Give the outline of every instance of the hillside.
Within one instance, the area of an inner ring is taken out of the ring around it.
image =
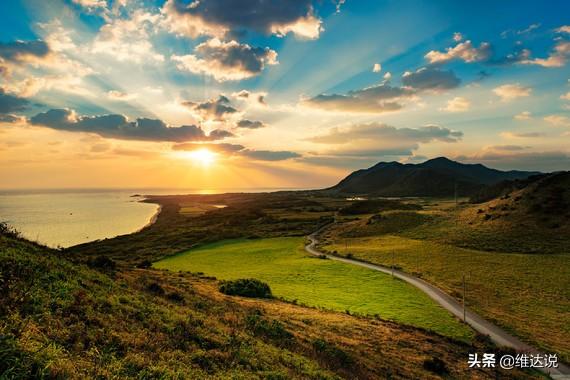
[[[475,194],[486,186],[494,184],[501,181],[527,178],[536,172],[512,171],[502,171],[488,168],[480,164],[464,164],[441,157],[418,164],[403,164],[396,162],[381,162],[370,168],[356,171],[347,176],[335,186],[327,190],[334,193],[347,194],[368,194],[380,196],[422,196],[453,197],[457,189],[457,196],[465,196]]]
[[[525,181],[514,181],[505,183],[501,188],[501,196],[482,203],[467,207],[459,213],[458,221],[470,229],[495,236],[496,240],[508,239],[512,241],[516,240],[522,248],[530,252],[570,253],[569,237],[570,233],[570,172],[559,172],[546,175],[532,177]],[[552,249],[545,249],[540,247],[552,247]]]
[[[186,273],[175,274],[157,270],[117,270],[107,261],[92,262],[90,266],[72,263],[60,257],[58,253],[3,233],[0,237],[0,344],[0,379],[55,378],[193,378],[302,379],[369,378],[437,378],[436,372],[446,373],[455,378],[462,376],[469,351],[486,352],[493,349],[482,339],[471,346],[420,330],[380,320],[359,318],[344,314],[309,309],[275,300],[257,300],[226,296],[218,292],[216,280]],[[479,369],[471,378],[495,378],[501,375],[495,370]],[[509,371],[516,378],[531,378],[526,373]]]

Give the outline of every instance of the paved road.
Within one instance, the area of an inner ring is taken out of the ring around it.
[[[317,236],[321,230],[320,230],[308,236],[309,242],[304,248],[310,254],[318,256],[324,255],[330,259],[355,265],[390,274],[413,285],[421,290],[447,310],[461,319],[463,319],[463,306],[452,297],[438,288],[421,279],[406,273],[386,267],[383,266],[337,256],[325,254],[317,250],[316,245],[318,242]],[[466,323],[480,333],[489,336],[494,343],[500,346],[509,347],[521,352],[536,354],[545,354],[516,338],[497,326],[484,319],[477,314],[467,309],[466,312]],[[550,375],[554,379],[570,379],[570,368],[560,362],[558,368],[545,368],[540,370]]]

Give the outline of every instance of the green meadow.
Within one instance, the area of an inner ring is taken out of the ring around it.
[[[375,271],[308,255],[303,250],[303,238],[293,238],[289,237],[252,240],[229,240],[202,246],[162,260],[153,264],[155,268],[179,271],[201,272],[225,280],[244,278],[256,278],[269,284],[275,296],[304,305],[363,315],[375,316],[431,330],[443,335],[467,341],[474,335],[472,331],[420,291],[405,282]]]

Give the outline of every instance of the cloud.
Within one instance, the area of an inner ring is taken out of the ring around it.
[[[474,47],[471,41],[467,39],[467,41],[458,43],[455,47],[447,48],[445,52],[433,50],[429,52],[425,55],[426,60],[431,64],[444,64],[456,59],[458,59],[468,63],[485,61],[489,59],[492,54],[491,44],[485,42],[481,43],[478,48]]]
[[[198,45],[194,50],[196,54],[184,55],[185,56],[172,55],[171,58],[176,63],[179,70],[184,70],[192,72],[196,74],[203,74],[211,76],[218,81],[240,80],[250,78],[261,73],[266,65],[273,65],[278,64],[277,58],[277,54],[274,50],[267,48],[252,47],[247,44],[241,44],[236,41],[224,42],[214,38]]]
[[[494,146],[490,146],[486,147],[487,150],[504,151],[520,151],[529,149],[532,148],[528,146],[512,145],[492,145]]]
[[[528,132],[524,133],[516,132],[503,132],[502,131],[501,136],[505,138],[531,138],[544,137],[545,135],[544,133],[540,132]]]
[[[312,0],[269,1],[261,0],[242,0],[238,1],[208,0],[194,1],[189,4],[181,0],[168,0],[162,8],[162,12],[166,17],[165,24],[172,32],[193,38],[203,35],[221,38],[233,32],[249,30],[267,34],[274,34],[282,37],[291,32],[299,38],[313,39],[318,38],[322,29],[322,21],[314,15]]]
[[[453,39],[455,42],[459,42],[463,40],[463,35],[461,33],[457,32],[456,31],[453,35]]]
[[[552,125],[556,127],[570,127],[570,118],[566,116],[558,115],[548,115],[543,118],[544,120],[545,121]]]
[[[570,34],[570,25],[565,25],[560,27],[555,30],[558,33],[565,33]]]
[[[263,128],[266,126],[263,122],[259,121],[253,121],[245,119],[243,119],[238,122],[236,126],[239,128],[252,129],[256,129]]]
[[[332,111],[336,111],[360,113],[381,113],[398,110],[403,107],[399,102],[407,98],[411,98],[415,95],[415,91],[407,88],[390,86],[389,84],[384,83],[382,84],[366,88],[360,90],[350,91],[345,95],[335,94],[321,94],[315,97],[301,100],[301,104],[309,107]]]
[[[72,0],[72,2],[81,6],[89,10],[91,10],[97,8],[104,8],[108,5],[107,4],[106,0]]]
[[[375,73],[380,73],[382,69],[382,67],[380,63],[375,63],[373,66],[372,72],[373,71]]]
[[[102,26],[91,46],[91,52],[97,54],[105,54],[119,61],[142,63],[163,62],[166,58],[155,51],[153,45],[150,41],[150,36],[155,30],[156,25],[159,21],[161,15],[148,13],[141,10],[136,10],[129,18],[125,19],[117,18]]]
[[[514,119],[521,121],[524,121],[529,120],[532,118],[532,114],[528,111],[524,111],[514,116]]]
[[[25,110],[29,106],[29,101],[25,99],[6,93],[4,89],[0,87],[0,115],[4,115],[5,118],[8,118],[14,115],[5,116],[8,114],[11,114],[15,112],[20,112]]]
[[[130,94],[123,92],[115,90],[107,91],[107,95],[109,99],[119,101],[128,101],[133,99],[137,97],[137,95],[135,94]]]
[[[385,81],[389,81],[392,77],[392,76],[391,72],[386,72],[383,77],[383,78]]]
[[[420,143],[428,143],[436,141],[451,143],[458,142],[463,136],[462,132],[450,130],[441,126],[430,125],[417,128],[398,128],[381,123],[370,123],[368,124],[358,124],[340,128],[338,127],[332,129],[326,134],[313,137],[307,140],[316,143],[329,145],[329,149],[316,153],[304,156],[302,161],[312,164],[325,166],[360,167],[368,163],[376,162],[380,159],[390,159],[406,157],[411,157],[420,147]]]
[[[19,63],[32,61],[44,58],[48,56],[50,52],[50,48],[45,41],[38,40],[34,41],[17,41],[6,43],[0,43],[0,60],[15,63]]]
[[[529,97],[532,91],[531,87],[522,86],[517,83],[515,84],[508,84],[502,85],[493,89],[494,93],[501,98],[501,101],[506,102],[522,97]]]
[[[278,151],[256,150],[245,150],[239,153],[244,156],[254,160],[265,161],[279,161],[286,160],[294,158],[298,158],[302,156],[298,153],[290,151]]]
[[[207,141],[222,138],[223,133],[213,131],[208,135],[199,127],[193,125],[177,127],[169,127],[163,121],[144,118],[139,118],[134,121],[129,121],[125,116],[116,114],[96,116],[77,116],[74,111],[64,109],[53,109],[43,113],[37,114],[30,119],[31,124],[64,131],[93,133],[103,137],[130,140],[183,142],[188,141]]]
[[[453,142],[457,142],[462,139],[463,133],[458,131],[453,131],[447,128],[435,125],[431,125],[415,128],[398,128],[381,123],[371,123],[367,124],[358,124],[344,128],[334,127],[326,134],[309,138],[308,141],[323,144],[346,144],[352,142],[364,140],[372,140],[378,142],[400,142],[427,143],[432,141]]]
[[[175,144],[171,149],[178,151],[191,151],[206,148],[212,151],[224,154],[228,156],[236,156],[248,158],[255,161],[280,161],[302,157],[299,153],[288,151],[280,151],[258,150],[250,149],[238,144],[227,144],[223,143],[217,144],[189,143],[182,144]]]
[[[566,100],[570,101],[570,92],[567,92],[567,93],[560,96],[560,99],[565,100]]]
[[[554,47],[553,51],[545,58],[541,58],[527,59],[520,63],[532,65],[537,65],[550,68],[555,67],[560,67],[564,66],[567,62],[570,55],[570,41],[559,41]]]
[[[21,123],[25,122],[25,117],[12,114],[4,114],[0,113],[0,123],[5,123],[10,124],[17,123]]]
[[[442,108],[440,108],[440,110],[448,112],[464,112],[469,110],[471,104],[469,100],[463,97],[456,97],[448,101],[446,106]]]
[[[424,67],[419,69],[414,72],[405,72],[402,77],[402,83],[406,86],[419,90],[442,91],[458,87],[461,81],[451,70],[442,70],[432,67],[428,68]]]
[[[566,152],[557,151],[527,152],[521,153],[509,151],[500,152],[498,151],[485,151],[469,156],[460,156],[453,158],[466,163],[481,163],[491,167],[506,170],[510,169],[529,170],[534,170],[550,172],[550,171],[567,170],[570,166],[570,155]]]
[[[527,34],[531,32],[536,29],[537,29],[542,25],[539,23],[535,23],[528,26],[528,27],[522,30],[517,31],[516,33],[519,35]]]
[[[221,95],[216,99],[212,99],[202,102],[194,102],[188,101],[181,103],[193,112],[195,116],[203,120],[225,121],[229,116],[238,113],[237,109],[231,106],[230,100],[225,95]]]
[[[265,92],[252,92],[245,90],[240,90],[242,91],[232,93],[231,96],[237,99],[246,101],[253,105],[266,105],[265,98],[268,94]]]

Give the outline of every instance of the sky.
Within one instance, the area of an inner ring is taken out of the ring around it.
[[[16,0],[0,2],[0,188],[137,188],[146,187],[210,189],[249,188],[315,188],[333,185],[353,170],[369,167],[382,160],[416,164],[441,155],[465,163],[481,163],[493,168],[550,171],[570,169],[570,1],[524,1],[318,0]]]

